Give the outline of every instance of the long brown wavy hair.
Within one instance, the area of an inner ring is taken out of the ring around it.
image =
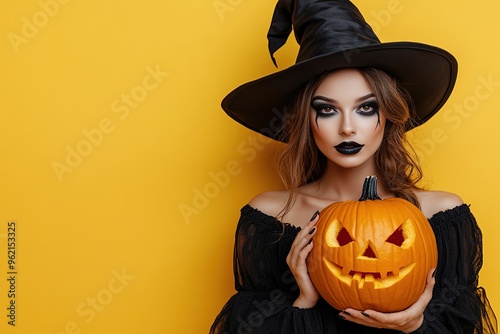
[[[412,99],[404,89],[397,84],[396,80],[383,71],[373,68],[358,68],[373,91],[379,105],[380,111],[387,117],[382,144],[375,154],[376,171],[379,179],[387,190],[419,207],[419,203],[413,190],[420,188],[415,184],[422,178],[422,171],[418,163],[415,153],[406,139],[405,134],[408,124],[413,121],[410,117],[413,109]],[[279,174],[290,195],[285,206],[278,216],[282,218],[292,207],[296,198],[299,187],[317,180],[322,176],[326,168],[327,159],[317,147],[313,137],[310,122],[310,104],[314,93],[325,77],[332,72],[328,71],[311,80],[299,91],[291,105],[288,113],[283,120],[283,127],[281,133],[282,139],[288,143],[277,159]]]

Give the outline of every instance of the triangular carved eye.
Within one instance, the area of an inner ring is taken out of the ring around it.
[[[399,247],[401,247],[405,239],[402,228],[401,226],[387,238],[386,242],[393,244]]]
[[[407,249],[413,245],[415,241],[416,235],[415,228],[411,219],[409,217],[405,222],[398,227],[386,240],[386,242],[393,244],[404,249]]]
[[[354,241],[347,230],[342,226],[337,236],[337,240],[338,240],[340,246],[343,246],[348,244],[349,243]]]
[[[327,228],[325,238],[326,243],[330,247],[339,247],[344,246],[354,241],[347,229],[342,225],[338,219],[334,219]]]

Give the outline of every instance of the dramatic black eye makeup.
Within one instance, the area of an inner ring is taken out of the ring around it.
[[[315,110],[316,114],[315,122],[317,127],[319,128],[318,122],[318,118],[321,117],[329,117],[338,113],[334,106],[335,100],[330,99],[322,96],[315,96],[314,98],[313,96],[311,103],[311,107]]]
[[[357,112],[362,115],[369,116],[376,114],[379,114],[379,107],[377,102],[375,101],[377,100],[371,100],[373,101],[368,101],[362,104],[358,107]]]
[[[314,97],[311,103],[311,107],[316,111],[317,115],[317,117],[328,117],[333,115],[337,113],[337,111],[330,101],[329,102],[320,97]]]
[[[377,128],[380,124],[380,113],[379,106],[375,99],[372,99],[361,104],[358,108],[356,112],[360,114],[361,115],[369,117],[370,116],[377,115]]]
[[[311,107],[315,110],[316,114],[315,122],[318,127],[318,118],[323,117],[321,118],[328,117],[338,114],[338,110],[335,108],[336,101],[332,99],[326,97],[320,96],[316,96],[312,98]],[[373,93],[370,93],[366,95],[356,99],[356,103],[360,103],[355,112],[363,116],[371,116],[376,114],[378,119],[377,122],[377,128],[380,124],[380,119],[379,106],[377,102]]]

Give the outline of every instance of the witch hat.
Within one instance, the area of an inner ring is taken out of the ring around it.
[[[431,45],[413,42],[396,42],[382,43],[375,34],[353,3],[345,0],[279,0],[276,6],[268,34],[269,48],[272,60],[276,64],[273,54],[285,43],[293,28],[295,37],[300,46],[296,63],[288,68],[242,85],[231,92],[224,98],[221,105],[225,112],[235,120],[250,129],[277,140],[286,141],[280,134],[282,117],[293,97],[301,87],[314,77],[326,71],[344,68],[354,68],[373,67],[384,71],[395,78],[401,86],[407,90],[413,99],[415,108],[407,127],[408,130],[422,124],[428,120],[444,105],[451,93],[455,83],[458,67],[456,59],[447,51]]]

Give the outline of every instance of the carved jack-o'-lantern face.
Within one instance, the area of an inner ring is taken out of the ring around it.
[[[407,201],[396,198],[381,200],[376,194],[376,177],[367,178],[360,201],[351,201],[335,203],[327,207],[321,212],[315,237],[315,245],[309,256],[308,267],[311,278],[318,291],[326,301],[339,310],[349,307],[362,310],[373,309],[383,312],[391,312],[405,309],[416,301],[425,289],[427,272],[437,264],[437,251],[434,234],[428,222],[419,209]]]

